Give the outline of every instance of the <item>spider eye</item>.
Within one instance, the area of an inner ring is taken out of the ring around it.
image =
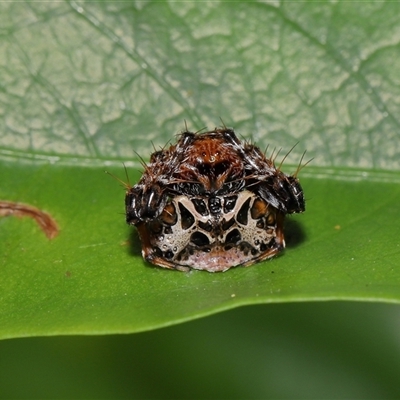
[[[211,176],[209,177],[215,178],[224,173],[225,173],[228,168],[228,163],[224,162],[221,162],[213,164],[205,163],[199,163],[197,164],[197,168],[198,172],[202,175]]]

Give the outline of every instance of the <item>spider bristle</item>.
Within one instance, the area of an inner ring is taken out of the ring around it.
[[[224,129],[227,129],[227,127],[222,119],[222,117],[220,117],[221,122]]]
[[[296,178],[301,170],[311,162],[314,158],[314,157],[310,159],[305,163],[302,166],[302,162],[305,156],[307,150],[305,150],[302,155],[297,168],[295,172],[292,176]]]
[[[124,166],[127,179],[128,182],[125,182],[121,179],[115,175],[108,171],[107,170],[105,171],[104,172],[109,175],[120,183],[126,190],[130,190],[132,187],[129,181],[129,177],[128,179],[126,168],[124,164]]]
[[[127,182],[129,186],[130,189],[132,186],[130,182],[130,181],[126,165],[124,164],[126,163],[123,163],[125,174]]]
[[[268,158],[267,155],[267,154],[270,144],[268,144],[263,152],[264,157],[267,158]]]
[[[135,151],[133,152],[138,156],[140,163],[143,167],[147,173],[149,171],[149,167],[145,161],[140,155],[140,154]]]
[[[298,144],[300,142],[296,142],[298,143],[295,143],[292,147],[286,154],[281,161],[277,169],[278,170],[280,170],[284,162],[289,155]]]
[[[269,158],[272,162],[273,160],[276,149],[276,147],[274,147],[271,154]]]
[[[193,133],[197,134],[201,132],[202,131],[206,130],[207,128],[207,126],[204,127],[200,129]]]
[[[275,156],[273,157],[271,161],[275,164],[275,161],[279,155],[282,149],[281,147],[277,152]]]

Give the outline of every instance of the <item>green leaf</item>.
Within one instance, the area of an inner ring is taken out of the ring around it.
[[[400,189],[398,104],[400,99],[398,57],[397,3],[364,3],[362,9],[353,3],[228,3],[152,2],[1,3],[2,33],[0,65],[1,98],[0,143],[1,200],[25,203],[51,214],[60,228],[59,235],[50,241],[32,218],[1,217],[0,222],[0,337],[86,333],[137,332],[188,320],[244,304],[335,299],[400,302],[398,199]],[[192,130],[219,125],[221,120],[262,147],[283,148],[283,153],[299,142],[283,171],[293,172],[305,148],[315,160],[299,174],[308,201],[306,214],[288,218],[286,226],[287,250],[279,258],[247,268],[238,268],[215,274],[197,271],[186,273],[156,268],[142,261],[137,234],[124,223],[124,192],[117,182],[104,174],[105,169],[124,179],[122,161],[127,165],[131,182],[140,179],[140,153],[146,160],[154,146],[163,146],[186,125]]]

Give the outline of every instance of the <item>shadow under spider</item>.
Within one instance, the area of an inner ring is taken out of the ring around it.
[[[303,227],[298,221],[294,220],[289,218],[286,218],[284,227],[286,247],[289,248],[295,248],[306,240],[306,235]]]
[[[141,243],[137,229],[133,227],[130,227],[130,230],[128,236],[128,241],[129,245],[128,246],[129,250],[129,254],[133,256],[141,256]]]

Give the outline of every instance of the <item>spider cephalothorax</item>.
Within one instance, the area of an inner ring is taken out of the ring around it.
[[[284,248],[283,222],[285,214],[298,213],[306,210],[302,189],[296,176],[285,175],[274,163],[273,158],[268,158],[253,144],[240,142],[231,128],[217,128],[212,131],[201,133],[183,132],[175,145],[153,153],[140,181],[127,191],[125,202],[127,223],[137,226],[142,243],[142,252],[145,259],[152,263],[163,267],[185,270],[189,268],[206,270],[211,272],[222,271],[238,265],[250,265],[258,261],[271,258]]]

